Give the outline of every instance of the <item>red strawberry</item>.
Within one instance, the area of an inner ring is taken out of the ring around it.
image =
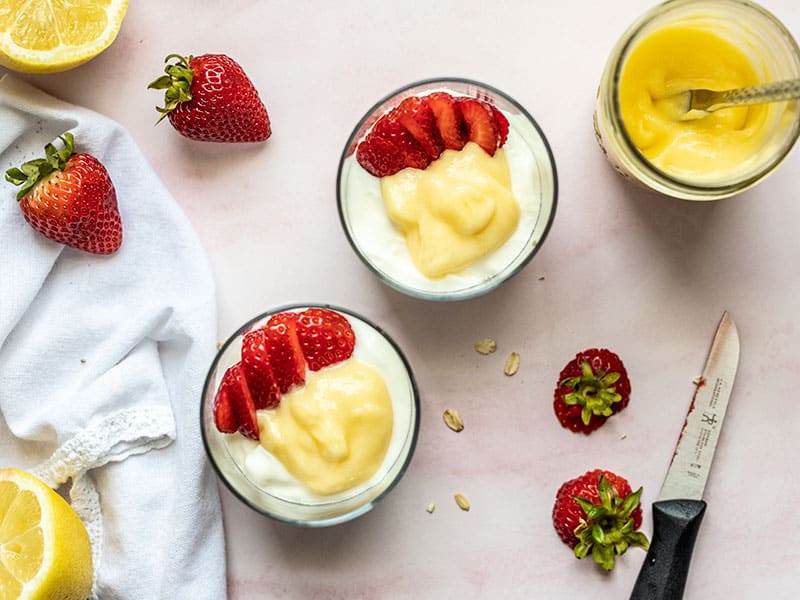
[[[149,84],[148,88],[165,90],[165,107],[157,109],[162,115],[159,121],[166,116],[177,131],[183,135],[194,140],[216,142],[259,142],[271,137],[271,126],[267,111],[254,85],[237,62],[223,54],[207,54],[195,57],[172,54],[167,57],[165,62],[175,59],[175,63],[166,65],[165,74]]]
[[[391,116],[407,130],[423,148],[431,160],[437,159],[443,151],[445,146],[437,127],[435,116],[426,99],[419,97],[413,96],[404,99],[392,112]]]
[[[346,317],[332,310],[319,308],[310,308],[299,314],[297,320],[297,335],[304,355],[310,370],[316,371],[326,366],[345,360],[351,356],[355,345],[355,336],[351,326]]]
[[[631,387],[626,370],[619,356],[609,350],[592,348],[579,353],[564,368],[560,374],[558,384],[554,394],[554,408],[556,415],[562,426],[576,432],[581,432],[588,435],[605,423],[608,417],[626,407],[630,398]]]
[[[461,150],[468,140],[468,131],[459,107],[454,98],[446,92],[436,92],[427,96],[428,104],[434,114],[440,135],[447,149]]]
[[[242,370],[246,380],[256,409],[274,408],[280,404],[280,390],[270,364],[266,344],[266,335],[264,329],[260,328],[249,332],[243,338],[241,353]]]
[[[260,439],[255,407],[239,362],[227,369],[224,375],[214,400],[214,417],[217,428],[224,433],[233,433],[237,431],[248,437],[256,440]]]
[[[610,471],[595,469],[562,484],[557,492],[552,512],[553,524],[562,541],[573,549],[576,557],[580,559],[591,553],[594,560],[608,572],[613,568],[616,555],[622,555],[631,545],[649,549],[649,542],[646,536],[637,530],[642,524],[642,512],[640,502],[642,487],[633,493],[628,481]]]
[[[306,362],[297,335],[297,314],[288,312],[274,314],[264,327],[266,347],[271,367],[281,393],[286,393],[293,384],[303,384],[305,380]]]
[[[477,144],[492,157],[497,149],[499,138],[492,113],[492,109],[479,100],[472,98],[458,98],[457,103],[460,109],[467,127],[469,140]]]
[[[492,116],[495,129],[498,135],[497,146],[501,147],[506,143],[509,130],[509,122],[501,110],[496,107],[486,104],[486,106],[491,109]]]
[[[74,137],[70,132],[60,137],[64,145],[63,150],[57,150],[53,144],[46,144],[45,149],[46,158],[28,161],[19,168],[7,169],[5,179],[15,185],[23,185],[16,196],[24,218],[35,230],[54,241],[96,254],[111,254],[119,248],[122,242],[122,226],[117,204],[116,192],[106,168],[90,154],[74,154]]]
[[[392,175],[406,167],[405,158],[395,143],[385,138],[370,135],[358,145],[356,157],[360,165],[368,172],[377,177]]]
[[[378,120],[364,140],[359,144],[356,155],[357,161],[369,172],[377,178],[394,174],[403,168],[409,167],[423,169],[430,164],[431,158],[419,142],[389,113]]]

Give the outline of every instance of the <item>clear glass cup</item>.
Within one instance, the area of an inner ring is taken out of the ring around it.
[[[721,171],[718,179],[714,172],[695,179],[674,176],[656,167],[639,151],[626,130],[620,108],[619,83],[628,57],[638,43],[654,32],[668,26],[685,25],[710,31],[731,42],[749,57],[763,83],[800,77],[800,49],[792,36],[779,20],[760,6],[745,0],[670,0],[656,6],[637,19],[624,33],[610,54],[599,84],[594,115],[594,124],[597,140],[612,166],[624,177],[644,187],[668,196],[697,201],[716,200],[737,194],[757,184],[774,171],[790,152],[800,133],[800,101],[769,104],[765,127],[770,127],[767,139],[748,160],[747,167],[728,174]]]
[[[337,196],[340,219],[346,236],[357,255],[384,283],[405,294],[422,299],[442,301],[467,299],[487,293],[516,274],[526,265],[541,246],[554,219],[557,201],[557,176],[554,158],[546,138],[537,123],[520,104],[502,92],[488,85],[467,79],[441,78],[412,83],[386,96],[369,109],[353,130],[346,144],[340,160],[337,179]],[[453,95],[478,98],[502,110],[510,123],[509,139],[504,148],[510,164],[513,189],[521,204],[521,223],[510,239],[490,255],[458,273],[438,279],[427,278],[413,267],[402,235],[387,216],[381,196],[379,180],[365,171],[355,159],[356,146],[367,134],[378,118],[396,106],[406,97],[425,95],[436,91],[447,91]],[[515,168],[515,164],[528,164],[530,168]],[[512,158],[512,151],[517,158],[524,159],[516,163]],[[516,192],[526,190],[524,199]]]
[[[203,388],[200,411],[202,438],[208,457],[219,478],[234,495],[252,509],[268,517],[297,526],[322,527],[344,523],[368,512],[394,488],[409,466],[417,442],[420,414],[420,401],[415,379],[409,363],[398,346],[385,331],[364,317],[341,307],[316,304],[299,304],[280,307],[255,317],[240,327],[221,347],[210,367]],[[349,320],[356,334],[356,348],[354,356],[378,369],[383,374],[392,395],[394,418],[392,438],[383,464],[368,482],[331,496],[318,496],[301,492],[286,493],[278,486],[273,488],[261,482],[236,458],[238,445],[246,441],[239,433],[223,434],[218,431],[214,422],[213,408],[216,392],[226,370],[240,360],[242,339],[247,332],[266,323],[273,314],[286,311],[299,311],[311,307],[323,307],[339,312]]]

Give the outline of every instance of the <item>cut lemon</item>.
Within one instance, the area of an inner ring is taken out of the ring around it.
[[[93,573],[90,542],[86,529],[78,516],[65,500],[41,481],[26,472],[14,469],[0,469],[0,600],[37,600],[42,599],[85,600],[91,592]]]
[[[0,4],[0,65],[17,71],[29,73],[44,73],[62,71],[75,67],[93,58],[109,46],[116,37],[127,9],[128,0],[3,0]]]

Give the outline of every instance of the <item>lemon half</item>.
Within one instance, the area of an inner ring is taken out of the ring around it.
[[[85,600],[91,592],[93,573],[90,541],[82,521],[66,501],[54,491],[32,475],[16,469],[0,469],[0,599],[5,600]]]
[[[18,71],[28,73],[46,73],[67,70],[88,61],[108,47],[116,37],[127,9],[128,0],[3,0],[0,4],[0,65]]]

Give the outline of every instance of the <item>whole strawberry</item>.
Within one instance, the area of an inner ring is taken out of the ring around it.
[[[171,54],[166,59],[165,74],[149,84],[148,89],[165,89],[165,106],[156,109],[162,114],[159,122],[166,116],[177,131],[183,135],[194,140],[216,142],[258,142],[266,140],[271,134],[270,120],[266,109],[251,81],[237,62],[223,54],[206,54],[194,57]],[[177,61],[170,64],[171,58]]]
[[[626,369],[619,356],[610,350],[593,348],[579,353],[562,369],[554,395],[554,411],[562,426],[575,432],[580,432],[587,435],[604,424],[608,417],[626,407],[629,403],[631,388]]]
[[[122,242],[122,227],[114,185],[104,165],[91,155],[83,153],[74,154],[74,137],[70,132],[60,137],[64,147],[59,151],[52,143],[45,146],[45,157],[24,163],[21,167],[8,169],[5,175],[6,181],[22,186],[16,197],[24,218],[33,228],[51,240],[96,254],[111,254],[119,248]]]
[[[649,549],[649,542],[646,536],[638,530],[642,522],[642,512],[640,502],[642,487],[633,493],[627,480],[611,471],[595,469],[562,484],[557,492],[552,514],[553,524],[562,541],[574,550],[575,556],[580,559],[591,553],[593,560],[609,572],[614,567],[615,556],[622,555],[631,545]]]

